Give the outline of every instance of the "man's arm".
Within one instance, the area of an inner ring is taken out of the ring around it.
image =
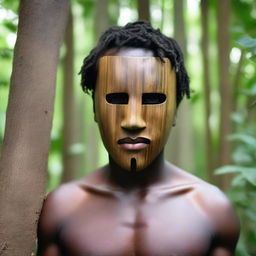
[[[223,248],[219,247],[215,249],[214,250],[210,256],[233,256],[234,254],[234,252],[231,252],[230,249],[226,248]]]
[[[234,212],[229,215],[229,219],[223,217],[222,222],[218,223],[223,226],[219,227],[219,232],[218,236],[217,241],[213,250],[210,256],[232,256],[234,255],[236,246],[238,241],[240,228],[239,221],[235,213],[233,209],[229,209],[233,211]]]
[[[56,211],[55,213],[56,204],[54,196],[54,193],[48,196],[44,203],[42,211],[39,219],[38,230],[38,252],[37,252],[39,256],[61,256],[57,245],[55,239],[57,230]]]
[[[236,246],[238,241],[240,230],[240,223],[237,215],[232,205],[226,196],[219,190],[219,189],[215,188],[208,194],[207,198],[208,212],[214,224],[216,229],[216,233],[214,241],[214,246],[210,256],[233,256],[235,251]]]
[[[38,250],[38,255],[41,256],[61,256],[60,252],[57,246],[58,245],[54,245],[55,244],[51,245],[47,245],[45,248],[39,249]]]
[[[59,245],[57,243],[57,239],[58,233],[62,225],[71,217],[74,212],[80,205],[84,198],[84,193],[80,186],[74,182],[72,183],[68,183],[63,185],[48,195],[44,203],[39,220],[38,227],[38,256],[61,256]]]

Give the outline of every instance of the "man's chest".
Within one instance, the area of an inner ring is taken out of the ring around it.
[[[134,255],[139,256],[196,256],[207,255],[211,247],[212,237],[214,232],[210,222],[200,210],[187,199],[170,199],[154,202],[154,201],[141,204],[131,203],[120,203],[110,200],[100,200],[88,203],[86,207],[79,210],[69,219],[64,223],[60,231],[59,238],[59,244],[63,249],[63,254],[70,256],[126,256],[130,256]]]

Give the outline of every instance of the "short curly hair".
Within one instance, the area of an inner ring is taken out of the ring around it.
[[[116,26],[111,27],[102,34],[97,45],[84,60],[79,74],[81,74],[81,84],[82,88],[85,92],[94,94],[97,76],[97,61],[106,51],[113,48],[130,47],[145,48],[153,51],[155,57],[159,57],[164,63],[164,58],[168,58],[172,64],[176,72],[177,88],[177,107],[185,94],[190,99],[189,78],[185,66],[182,52],[176,41],[172,38],[170,38],[162,34],[159,29],[154,29],[148,21],[137,21],[135,22],[126,24],[124,27]]]

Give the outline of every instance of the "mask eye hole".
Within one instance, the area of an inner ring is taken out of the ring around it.
[[[142,104],[160,104],[165,102],[166,100],[166,95],[162,93],[143,93],[142,98]]]
[[[111,104],[128,104],[129,97],[127,93],[110,93],[106,95],[106,101]]]

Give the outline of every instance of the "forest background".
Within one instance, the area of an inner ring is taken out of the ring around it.
[[[173,130],[166,147],[165,154],[166,159],[194,174],[217,185],[227,193],[237,209],[241,222],[242,231],[236,253],[239,256],[256,255],[256,116],[256,4],[255,0],[225,0],[221,1],[201,0],[137,0],[73,0],[63,43],[61,47],[57,76],[57,84],[48,168],[48,180],[47,191],[51,191],[62,183],[82,176],[107,163],[108,157],[100,138],[97,126],[94,121],[91,96],[84,93],[80,87],[80,78],[78,74],[84,57],[88,55],[90,50],[96,43],[102,32],[111,25],[122,25],[139,19],[150,20],[154,28],[160,28],[163,33],[177,40],[184,52],[186,65],[191,81],[191,100],[184,99],[178,111],[177,124]],[[17,31],[19,2],[14,0],[1,1],[0,4],[0,151],[3,144],[4,132],[13,54]]]

